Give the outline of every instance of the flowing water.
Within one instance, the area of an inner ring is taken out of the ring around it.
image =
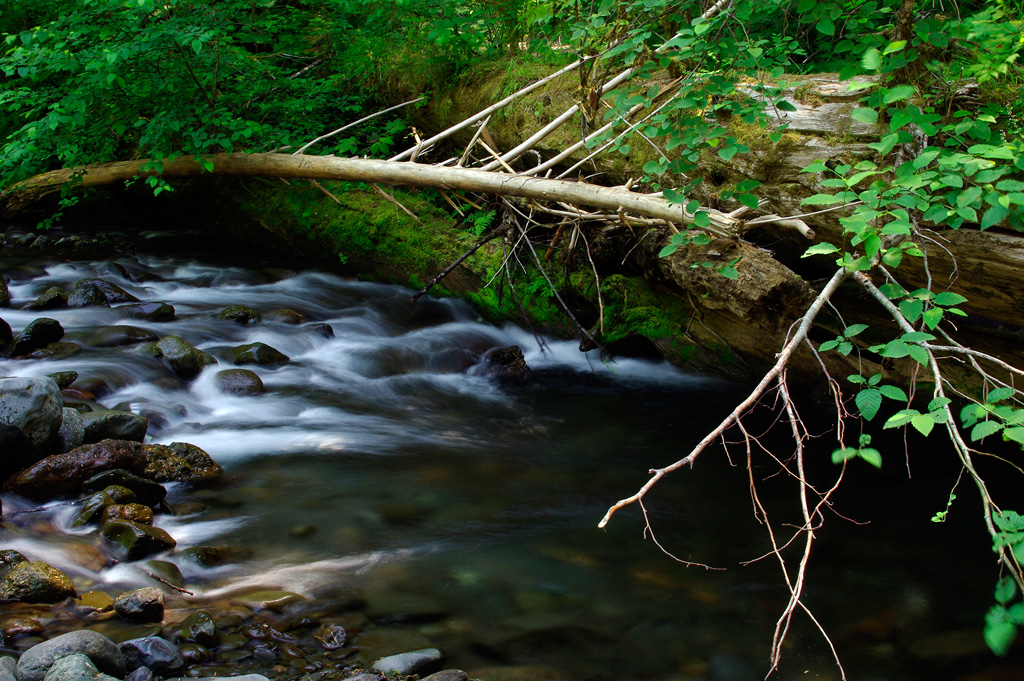
[[[452,666],[473,672],[498,667],[534,668],[530,678],[744,680],[763,676],[773,627],[788,598],[775,559],[740,565],[767,552],[768,537],[753,515],[743,447],[713,447],[696,465],[663,481],[646,503],[653,535],[637,506],[621,512],[604,531],[596,527],[609,504],[638,490],[651,466],[666,465],[683,454],[745,394],[741,386],[684,373],[660,362],[579,353],[574,343],[538,338],[523,329],[483,324],[469,307],[451,300],[410,301],[410,290],[312,271],[284,272],[237,263],[162,255],[156,234],[149,251],[102,260],[39,260],[25,249],[0,252],[14,302],[1,315],[17,332],[38,316],[57,318],[82,352],[65,358],[0,361],[0,375],[35,376],[74,369],[107,407],[129,408],[150,418],[149,441],[188,441],[206,450],[227,469],[223,482],[209,489],[172,488],[170,502],[204,502],[203,512],[156,517],[182,549],[196,544],[242,547],[245,557],[225,567],[204,570],[173,555],[199,602],[258,587],[293,591],[350,615],[366,644],[390,636],[411,648],[437,646]],[[976,649],[993,579],[983,536],[962,556],[963,527],[928,523],[927,512],[941,510],[953,477],[924,482],[925,504],[904,501],[903,475],[880,476],[865,468],[850,471],[855,493],[838,493],[837,510],[866,526],[829,514],[808,573],[808,600],[828,629],[853,679],[944,679],[992,662]],[[177,310],[173,322],[127,319],[122,310],[97,307],[30,312],[16,309],[53,285],[70,290],[77,280],[96,277],[115,283],[144,301],[167,302]],[[73,543],[79,535],[3,536],[0,544],[65,569],[81,587],[118,591],[150,583],[131,564],[105,568],[83,565]],[[99,347],[99,328],[125,324],[183,338],[220,362],[186,382],[136,347]],[[260,340],[291,358],[280,367],[254,367],[267,388],[262,395],[234,396],[219,391],[214,375],[231,365],[231,348]],[[787,645],[781,678],[838,678],[826,642],[798,617]],[[797,500],[766,454],[756,451],[759,488],[776,521],[796,521]],[[509,345],[520,345],[532,370],[524,381],[506,381],[487,371],[484,352]],[[299,313],[305,321],[239,325],[213,316],[232,303],[246,305],[264,314],[284,307]],[[54,506],[49,517],[65,530],[75,508]],[[729,570],[686,566],[660,551],[654,540],[677,557]],[[834,444],[825,436],[812,452],[824,462]],[[5,513],[28,506],[20,499],[4,498]],[[950,658],[948,639],[969,642]],[[897,451],[891,469],[903,466]]]

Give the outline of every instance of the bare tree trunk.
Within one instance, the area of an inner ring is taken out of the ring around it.
[[[280,154],[246,154],[236,153],[204,157],[204,162],[212,162],[212,174],[222,176],[349,181],[447,189],[517,197],[542,201],[556,201],[689,225],[694,219],[679,205],[670,203],[660,196],[640,194],[620,188],[609,188],[586,183],[512,175],[458,167],[448,167],[370,159]],[[146,176],[157,175],[165,178],[200,177],[209,172],[193,157],[180,157],[163,163],[162,172],[141,169],[149,162],[141,160],[114,162],[44,173],[0,193],[0,215],[10,218],[41,197],[59,190],[65,185],[91,187],[102,186]],[[713,211],[708,231],[722,237],[734,236],[742,224],[741,220]]]

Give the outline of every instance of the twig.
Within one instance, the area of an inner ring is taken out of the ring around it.
[[[409,216],[418,224],[423,225],[422,221],[411,211],[395,198],[389,195],[380,188],[376,183],[372,183],[370,186],[385,199],[399,208]]]
[[[427,99],[427,97],[423,96],[377,112],[364,117],[360,119],[319,137],[309,142],[294,152],[293,155],[297,155],[301,154],[312,145],[336,135],[346,130],[379,116],[404,107]]]
[[[433,287],[482,246],[497,236],[503,231],[507,231],[508,225],[503,222],[482,236],[475,244],[430,281],[427,285],[413,296],[410,301],[415,302],[429,291]]]
[[[144,573],[149,577],[154,580],[165,585],[178,592],[192,596],[195,593],[175,585],[163,578],[158,576],[146,568],[141,568]]]

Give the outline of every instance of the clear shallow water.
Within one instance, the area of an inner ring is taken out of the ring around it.
[[[56,284],[70,290],[78,279],[100,276],[146,301],[168,302],[177,309],[175,321],[157,323],[126,319],[118,309],[92,308],[38,312],[3,310],[15,333],[40,315],[58,319],[83,352],[62,360],[0,360],[0,375],[27,376],[72,369],[98,386],[103,406],[127,405],[151,418],[149,436],[153,442],[186,441],[202,447],[228,470],[222,485],[206,490],[172,489],[171,501],[202,499],[209,509],[193,515],[157,517],[182,548],[202,544],[241,546],[252,554],[235,565],[205,571],[180,563],[198,600],[256,587],[287,589],[362,614],[363,634],[383,632],[442,648],[452,666],[472,671],[497,666],[535,667],[558,679],[748,679],[762,676],[774,622],[787,598],[774,561],[738,566],[766,551],[768,539],[753,517],[741,449],[733,447],[735,469],[716,447],[690,470],[663,481],[647,504],[658,541],[680,557],[730,569],[724,572],[682,567],[645,538],[639,509],[623,510],[603,532],[595,527],[609,505],[644,484],[647,469],[682,456],[744,393],[737,386],[680,372],[662,363],[580,354],[575,343],[547,340],[544,351],[524,329],[486,325],[462,303],[432,299],[411,303],[406,289],[311,272],[289,275],[143,254],[106,262],[58,262],[31,271],[5,263],[15,308]],[[861,527],[830,516],[812,563],[808,599],[830,628],[853,679],[934,679],[935,662],[922,662],[912,645],[937,633],[965,629],[979,632],[993,576],[975,569],[985,555],[960,558],[946,547],[955,523],[938,527],[908,515],[899,480],[852,470],[857,495],[838,497],[848,515],[877,524]],[[189,383],[175,377],[158,360],[132,349],[94,346],[95,329],[121,323],[181,337],[220,360]],[[147,582],[132,565],[91,567],[70,539],[49,535],[10,538],[4,545],[67,570],[80,583],[115,590]],[[257,341],[267,343],[292,358],[280,368],[254,367],[268,389],[260,396],[230,396],[218,391],[213,376],[230,364],[230,348]],[[792,636],[781,678],[838,678],[821,637],[798,624]],[[487,373],[480,361],[487,349],[520,344],[533,371],[526,382],[502,382]],[[245,304],[263,313],[290,307],[307,321],[242,326],[213,317],[230,304]],[[796,504],[776,479],[761,483],[766,502],[785,520]],[[66,528],[75,509],[57,506],[48,517]],[[936,510],[945,504],[947,479],[933,488]],[[985,665],[972,656],[956,669]],[[332,339],[317,331],[322,323],[332,326]]]

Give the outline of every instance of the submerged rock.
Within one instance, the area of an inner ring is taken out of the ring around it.
[[[102,533],[105,538],[122,548],[126,560],[133,561],[173,549],[176,544],[175,540],[165,531],[160,528],[140,524],[129,521],[112,521],[103,526]]]
[[[53,379],[61,390],[63,390],[69,387],[78,379],[79,375],[77,371],[62,371],[49,374],[48,376]]]
[[[141,343],[157,341],[160,336],[148,330],[138,327],[126,325],[117,325],[98,329],[91,333],[89,337],[91,344],[97,347],[119,347]]]
[[[149,444],[144,446],[147,458],[143,475],[158,482],[174,482],[201,483],[210,482],[220,477],[223,473],[223,468],[218,464],[202,449],[194,445],[186,443],[175,442],[168,445]]]
[[[169,304],[156,302],[143,302],[119,306],[116,309],[123,312],[127,317],[135,319],[142,319],[154,322],[159,322],[172,321],[175,316],[175,308]]]
[[[521,349],[518,344],[504,348],[496,348],[488,352],[485,357],[491,370],[497,375],[505,377],[521,378],[531,371],[526,362]]]
[[[77,594],[74,584],[70,578],[61,571],[45,563],[37,561],[19,562],[7,573],[0,584],[0,598],[17,600],[29,603],[56,603]]]
[[[218,388],[225,393],[240,395],[249,395],[262,394],[265,390],[262,380],[255,372],[245,369],[227,369],[216,373],[215,380]]]
[[[260,342],[256,342],[251,344],[240,346],[233,349],[233,360],[234,364],[242,365],[246,364],[269,365],[277,365],[284,364],[290,361],[289,357],[272,347]]]
[[[109,304],[126,303],[136,303],[140,302],[138,298],[116,285],[103,279],[87,279],[76,282],[75,289],[77,291],[85,288],[94,289],[100,293]]]
[[[68,307],[75,307],[98,306],[109,307],[110,303],[104,293],[95,283],[88,281],[84,281],[79,283],[68,297],[67,301]]]
[[[113,469],[122,469],[141,475],[146,469],[148,458],[145,446],[139,443],[113,440],[107,440],[99,443],[84,445],[65,453],[46,457],[11,477],[4,483],[3,490],[38,501],[69,495],[78,492],[83,482],[99,473]]]
[[[63,417],[62,422],[57,434],[57,443],[56,447],[59,453],[64,453],[84,444],[85,440],[85,423],[80,412],[76,409],[65,407],[62,409]]]
[[[212,618],[208,613],[200,611],[194,613],[184,620],[174,632],[175,638],[180,641],[193,642],[205,647],[215,647],[219,641],[219,634]]]
[[[102,490],[112,485],[126,487],[134,492],[139,503],[149,506],[154,506],[160,504],[166,496],[166,490],[161,484],[134,474],[122,469],[112,469],[91,477],[82,484],[82,490],[86,492],[94,492]]]
[[[81,527],[91,524],[98,524],[103,510],[108,506],[134,502],[136,498],[134,493],[129,488],[112,485],[99,492],[93,494],[87,498],[82,507],[72,522],[72,527]]]
[[[440,650],[433,647],[390,656],[377,660],[372,666],[373,670],[383,674],[395,674],[404,676],[408,675],[430,673],[437,670],[443,665],[444,657]]]
[[[0,579],[4,578],[14,567],[22,563],[28,562],[28,559],[18,551],[9,549],[0,551]]]
[[[30,322],[16,338],[10,352],[11,356],[24,356],[58,341],[65,336],[65,331],[58,321],[51,318],[41,317]]]
[[[51,667],[60,659],[79,654],[85,655],[99,671],[122,679],[125,672],[123,654],[111,640],[99,633],[89,630],[81,630],[63,634],[38,644],[23,653],[17,664],[17,681],[43,681]]]
[[[15,471],[34,462],[47,453],[49,446],[53,444],[63,418],[61,395],[56,383],[49,377],[36,378],[0,378],[0,460],[0,475]]]

